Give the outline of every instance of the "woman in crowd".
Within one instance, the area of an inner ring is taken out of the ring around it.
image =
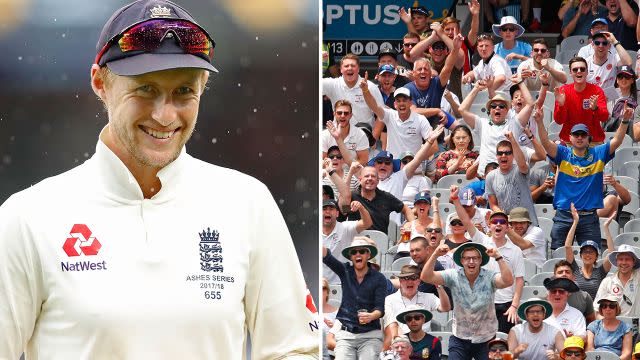
[[[621,309],[616,297],[612,295],[608,295],[598,301],[599,308],[598,312],[604,317],[590,323],[587,328],[587,338],[586,351],[607,351],[612,352],[619,356],[621,360],[630,360],[632,351],[633,340],[632,330],[630,325],[617,319],[616,316],[620,314]]]
[[[474,145],[471,130],[465,125],[459,125],[452,130],[449,140],[448,146],[449,150],[441,153],[436,162],[435,182],[449,174],[465,174],[467,169],[474,163],[478,156],[477,152],[473,151]]]

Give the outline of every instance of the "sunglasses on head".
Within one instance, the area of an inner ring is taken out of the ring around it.
[[[377,165],[378,164],[391,165],[392,163],[392,161],[390,160],[383,160],[379,159],[375,161]]]
[[[607,308],[611,309],[615,309],[617,308],[617,304],[613,303],[601,303],[600,306],[601,309],[605,309]]]
[[[362,255],[369,253],[369,249],[363,248],[365,249],[353,249],[348,253],[351,255],[361,254]]]
[[[96,56],[95,63],[99,64],[102,57],[112,45],[117,45],[121,52],[140,51],[148,52],[153,51],[160,47],[163,40],[169,36],[175,36],[178,40],[180,46],[187,54],[200,55],[210,61],[213,56],[213,50],[215,43],[209,36],[204,29],[193,23],[185,20],[157,19],[152,19],[133,26],[109,40]]]
[[[404,318],[406,322],[409,322],[413,320],[418,321],[424,318],[424,315],[420,314],[416,314],[418,315],[406,315]]]
[[[496,154],[497,156],[501,156],[505,155],[508,156],[513,154],[513,151],[497,151]]]
[[[500,27],[501,31],[506,32],[515,32],[518,30],[514,27]]]
[[[328,155],[328,158],[331,159],[343,159],[343,156],[338,154],[334,154],[332,155]]]
[[[492,219],[491,222],[491,224],[497,225],[495,224],[505,225],[507,224],[507,220],[505,219]]]
[[[534,47],[533,52],[540,53],[544,54],[545,53],[549,50],[545,48],[535,48]]]
[[[426,227],[425,232],[429,233],[433,232],[434,233],[441,233],[442,231],[442,229],[440,228],[427,228]]]
[[[583,352],[580,350],[565,350],[565,356],[582,356]]]
[[[594,45],[599,46],[605,46],[609,45],[609,41],[605,40],[599,41],[600,40],[595,40],[593,41]]]
[[[417,45],[417,43],[403,43],[403,46],[406,47],[413,47]]]
[[[400,280],[403,280],[414,281],[420,278],[419,277],[418,275],[412,275],[410,276],[400,277]]]
[[[505,346],[501,345],[495,345],[497,346],[492,346],[489,348],[489,352],[502,352],[507,351],[507,348]]]
[[[586,67],[575,67],[570,70],[574,73],[583,72],[585,72],[586,71]]]
[[[497,109],[495,108],[504,109],[508,106],[506,104],[500,103],[491,103],[490,106],[491,109]]]
[[[346,116],[350,114],[352,112],[348,111],[336,111],[335,113],[340,116]]]

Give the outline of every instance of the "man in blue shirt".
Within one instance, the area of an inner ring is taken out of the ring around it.
[[[558,166],[553,204],[556,211],[553,221],[551,250],[554,250],[564,245],[564,241],[573,221],[571,213],[571,204],[574,204],[580,215],[580,220],[576,233],[579,244],[587,240],[591,240],[597,243],[601,242],[599,220],[596,210],[604,207],[602,192],[604,167],[615,155],[616,149],[621,145],[634,110],[625,104],[620,125],[612,139],[600,145],[590,147],[591,138],[588,127],[584,124],[580,123],[573,126],[570,132],[571,147],[556,144],[549,140],[548,133],[544,125],[542,112],[539,108],[534,111],[534,118],[537,122],[540,141],[549,157]]]
[[[342,290],[342,299],[336,318],[341,324],[341,329],[335,333],[336,345],[334,350],[336,359],[376,359],[382,348],[383,336],[379,319],[384,315],[384,302],[386,294],[386,279],[383,274],[370,267],[368,261],[377,255],[377,248],[369,243],[366,237],[356,236],[350,246],[343,249],[343,256],[351,260],[351,264],[347,263],[340,263],[323,245],[323,262],[340,277]]]

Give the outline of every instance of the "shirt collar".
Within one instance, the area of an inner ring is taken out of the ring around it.
[[[495,52],[491,52],[493,53],[485,60],[486,59],[482,59],[482,60],[484,64],[488,64],[491,60],[495,54]]]

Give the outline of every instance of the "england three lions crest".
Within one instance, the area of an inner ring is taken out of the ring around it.
[[[199,244],[200,258],[201,270],[209,272],[223,272],[223,263],[222,248],[219,239],[219,234],[217,230],[211,231],[209,227],[207,230],[200,233],[199,234],[201,240]]]

